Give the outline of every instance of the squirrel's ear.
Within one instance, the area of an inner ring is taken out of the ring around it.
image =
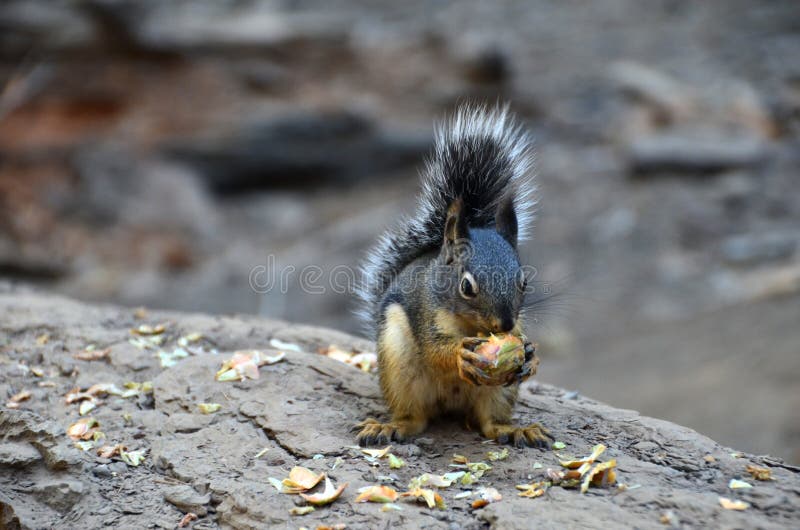
[[[469,234],[466,219],[466,215],[464,214],[462,201],[459,199],[452,203],[448,209],[444,232],[444,239],[443,246],[449,262],[456,258],[458,243],[469,238]]]
[[[496,213],[495,222],[495,229],[512,247],[516,248],[518,237],[518,225],[517,218],[514,207],[513,197],[509,194],[500,204]]]

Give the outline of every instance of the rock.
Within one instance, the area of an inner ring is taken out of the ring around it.
[[[256,3],[233,9],[226,3],[205,2],[200,9],[191,5],[165,6],[159,3],[148,4],[95,0],[87,3],[106,20],[114,20],[120,33],[125,33],[128,46],[146,50],[167,53],[210,50],[229,51],[273,50],[283,45],[300,40],[312,41],[320,45],[332,45],[342,40],[341,32],[333,17],[319,15],[296,16],[268,5]]]
[[[389,170],[415,165],[429,148],[430,137],[403,133],[382,131],[366,116],[352,112],[294,112],[265,117],[223,137],[192,140],[167,148],[167,155],[195,168],[212,190],[221,193],[234,193],[266,187],[305,187],[310,185],[327,183],[350,184],[357,182],[365,175],[391,174]]]
[[[84,486],[82,482],[74,480],[58,480],[37,484],[33,490],[39,500],[54,509],[60,512],[65,512],[73,508],[74,505],[78,503],[84,492]]]
[[[759,235],[738,235],[727,238],[721,242],[721,251],[725,260],[732,264],[741,265],[748,265],[790,258],[795,252],[798,242],[798,236],[794,234],[774,233]]]
[[[512,74],[509,56],[508,52],[497,42],[478,36],[471,36],[460,42],[455,51],[463,76],[472,83],[485,84],[498,84],[509,80]]]
[[[136,347],[129,342],[125,341],[111,346],[111,350],[109,354],[109,359],[112,365],[130,369],[137,372],[153,367],[158,366],[158,360],[152,353]]]
[[[172,504],[185,513],[192,512],[201,517],[205,516],[207,512],[205,505],[209,503],[211,498],[211,494],[202,495],[189,485],[176,485],[165,490],[163,494],[166,501]]]
[[[108,464],[102,464],[95,466],[91,473],[100,478],[107,478],[112,476],[112,473],[110,469]]]
[[[627,153],[631,170],[635,173],[644,173],[672,171],[677,172],[706,172],[755,165],[764,160],[767,155],[766,145],[758,138],[745,136],[736,136],[726,137],[719,135],[687,135],[670,133],[666,134],[647,136],[633,140],[628,147]]]
[[[0,466],[23,467],[42,460],[40,453],[33,447],[30,444],[10,442],[11,443],[0,443]]]
[[[80,181],[80,192],[74,195],[74,202],[71,206],[92,222],[104,224],[113,223],[160,229],[166,228],[194,235],[208,235],[216,232],[216,211],[197,176],[186,166],[154,159],[138,159],[125,148],[114,145],[100,145],[78,153],[73,162]]]
[[[459,421],[438,420],[410,444],[394,444],[407,465],[392,471],[384,459],[372,465],[354,445],[353,424],[369,416],[387,417],[376,377],[316,353],[289,351],[281,362],[260,368],[258,378],[235,383],[215,381],[214,375],[226,353],[193,355],[154,377],[153,410],[141,410],[135,400],[122,400],[119,413],[101,404],[96,413],[110,442],[120,440],[133,449],[149,448],[146,463],[135,468],[118,461],[108,463],[72,447],[62,428],[44,417],[73,418],[75,409],[59,400],[30,402],[39,412],[0,410],[1,444],[30,444],[42,453],[62,448],[85,465],[48,469],[37,462],[0,475],[0,521],[27,527],[146,527],[179,520],[176,509],[204,514],[210,527],[259,528],[300,524],[288,513],[298,498],[278,493],[267,478],[284,478],[295,464],[328,474],[335,484],[349,483],[340,500],[303,518],[302,524],[312,527],[339,523],[368,528],[385,526],[388,518],[374,507],[353,502],[359,487],[392,479],[398,488],[422,473],[441,473],[450,468],[453,452],[483,459],[489,446]],[[800,489],[800,478],[792,466],[743,453],[737,458],[730,457],[731,450],[687,428],[605,405],[586,397],[570,401],[563,390],[540,382],[535,394],[524,388],[514,414],[520,423],[542,422],[575,456],[587,454],[599,440],[609,447],[601,459],[617,459],[619,481],[643,486],[635,489],[592,488],[588,494],[556,487],[549,489],[547,499],[532,500],[516,496],[515,483],[543,476],[545,468],[558,468],[559,455],[551,451],[511,449],[508,459],[494,462],[484,478],[503,495],[503,500],[476,511],[465,510],[468,501],[453,498],[458,489],[441,489],[449,510],[438,513],[404,502],[401,526],[421,527],[435,523],[470,528],[487,522],[501,528],[527,528],[534,519],[565,527],[657,527],[660,514],[671,509],[685,526],[754,527],[793,527],[800,501],[793,492]],[[0,293],[0,313],[8,316],[3,328],[16,338],[14,352],[40,352],[33,333],[20,332],[31,327],[31,320],[50,322],[54,335],[65,336],[80,322],[80,343],[112,344],[130,333],[131,311],[105,306],[99,308],[44,295]],[[346,349],[365,341],[327,330],[245,317],[206,318],[177,313],[155,313],[152,320],[169,322],[176,329],[199,329],[218,346],[266,348],[272,336],[296,343],[302,337],[305,350],[334,341]],[[752,510],[734,514],[719,511],[718,497],[748,464],[771,466],[775,480],[758,484]],[[198,402],[224,402],[224,411],[210,416],[190,414]],[[137,372],[128,366],[101,363],[119,370],[117,380],[132,380]],[[75,380],[53,376],[66,392]],[[166,475],[183,483],[164,485]],[[6,372],[0,371],[0,384],[8,384]],[[707,465],[706,455],[715,455],[714,466]],[[130,423],[119,418],[120,413],[130,414]],[[339,457],[345,462],[331,469]]]
[[[188,433],[195,432],[211,424],[214,420],[214,416],[210,415],[183,413],[176,413],[169,416],[163,426],[165,432],[184,433]]]
[[[126,463],[119,461],[108,464],[108,469],[110,473],[114,476],[120,475],[125,473],[128,471],[128,467]]]
[[[11,530],[20,530],[22,527],[19,517],[16,515],[15,510],[10,501],[1,491],[0,493],[0,528]]]
[[[24,53],[25,48],[35,41],[44,49],[73,48],[88,45],[93,41],[95,36],[91,23],[72,6],[41,1],[13,0],[2,4],[0,11],[0,20],[5,30],[0,38],[0,47],[6,53]]]
[[[30,411],[3,409],[0,412],[0,432],[3,436],[0,441],[8,441],[27,442],[36,449],[44,460],[46,466],[52,470],[63,470],[80,462],[79,456],[70,448],[63,429],[51,421],[46,421],[40,416]]]
[[[679,117],[686,116],[694,106],[693,95],[688,88],[676,80],[663,73],[643,64],[631,62],[620,62],[612,64],[608,74],[612,80],[623,93],[636,100],[651,106],[669,120],[674,120]]]

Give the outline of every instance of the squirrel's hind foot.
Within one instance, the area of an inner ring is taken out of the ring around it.
[[[419,422],[407,421],[396,421],[383,423],[373,418],[369,418],[353,426],[353,431],[358,430],[357,441],[360,446],[381,445],[385,445],[393,442],[404,442],[408,436],[421,432],[424,428],[424,424],[420,425]]]
[[[485,436],[495,439],[499,443],[512,445],[519,448],[526,447],[532,447],[544,449],[549,449],[554,439],[549,430],[537,423],[523,427],[519,427],[511,425],[493,425],[486,429]]]

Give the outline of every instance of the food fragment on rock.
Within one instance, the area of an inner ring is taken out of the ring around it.
[[[431,486],[439,488],[446,488],[453,484],[453,480],[448,480],[445,476],[435,475],[426,473],[418,477],[413,478],[410,482],[408,488],[411,490],[421,488],[425,486]]]
[[[309,495],[310,494],[300,493],[300,496],[309,503],[317,506],[326,505],[331,503],[339,497],[347,486],[349,483],[344,483],[337,487],[335,487],[328,477],[323,475],[325,478],[325,487],[323,492]]]
[[[112,395],[127,398],[133,397],[143,393],[152,393],[152,382],[147,382],[139,383],[129,382],[124,384],[125,390],[121,389],[112,383],[102,383],[96,384],[83,391],[78,388],[74,388],[66,395],[65,400],[68,405],[76,402],[87,401],[91,402],[95,405],[101,404],[96,398],[108,395]],[[82,405],[81,410],[91,410],[92,407]]]
[[[85,416],[97,407],[96,403],[92,400],[85,400],[80,403],[79,410],[79,416]]]
[[[74,444],[75,446],[85,452],[88,451],[94,447],[94,441],[90,440],[88,441],[75,441]]]
[[[126,389],[120,396],[124,398],[139,394],[147,394],[153,392],[153,385],[152,381],[145,381],[141,383],[135,382],[127,382],[123,384]]]
[[[259,366],[274,364],[284,359],[286,354],[283,352],[270,356],[259,350],[245,350],[235,352],[231,358],[223,363],[222,367],[216,372],[215,379],[218,381],[231,381],[244,380],[245,378],[258,379],[260,375],[259,370]]]
[[[382,513],[383,512],[396,511],[402,511],[403,508],[399,505],[392,503],[385,503],[381,508]]]
[[[469,462],[465,456],[457,454],[454,454],[453,459],[454,464],[450,464],[451,467],[469,471],[462,479],[462,484],[468,485],[472,483],[473,481],[481,478],[485,472],[492,469],[492,467],[484,462]]]
[[[454,496],[455,499],[461,499],[466,498],[472,495],[474,493],[471,491],[464,491],[460,493],[459,493]]]
[[[73,355],[73,358],[78,359],[76,360],[91,361],[106,360],[108,356],[111,351],[111,348],[100,349],[100,350],[94,348],[94,346],[90,346],[83,350]]]
[[[176,365],[180,360],[189,356],[189,352],[183,348],[177,347],[171,351],[161,350],[157,353],[160,361],[161,366],[166,368],[171,367]]]
[[[614,470],[616,466],[616,459],[609,460],[610,461],[595,465],[584,477],[581,486],[581,493],[585,493],[591,485],[599,486],[614,485],[616,481],[616,474]]]
[[[495,488],[489,487],[481,488],[476,493],[481,497],[472,502],[472,509],[477,509],[482,508],[491,503],[497,502],[502,500],[502,496]]]
[[[399,497],[399,493],[389,486],[378,485],[374,486],[369,486],[358,489],[359,495],[356,497],[355,502],[366,502],[389,503],[396,501]]]
[[[719,497],[719,503],[724,509],[731,510],[742,511],[748,509],[750,506],[750,504],[743,501],[736,500],[732,500],[724,497]]]
[[[301,507],[294,507],[288,510],[291,515],[305,515],[314,512],[315,510],[314,506],[303,506]]]
[[[361,448],[359,447],[360,451],[366,455],[371,458],[377,459],[381,459],[389,453],[392,448],[390,445],[382,449],[373,449]]]
[[[37,345],[42,346],[46,345],[49,341],[50,337],[49,333],[45,333],[38,336],[37,336],[35,340]]]
[[[679,519],[672,510],[668,510],[662,513],[659,519],[660,523],[673,527],[680,527],[680,521]]]
[[[704,461],[708,463],[714,463],[716,462],[716,458],[712,455],[709,454],[704,456]]]
[[[441,495],[430,489],[419,488],[415,488],[400,494],[401,497],[410,497],[416,499],[417,501],[422,500],[427,504],[430,509],[436,507],[440,509],[444,509],[447,508]]]
[[[104,458],[111,458],[116,456],[120,456],[122,451],[124,451],[128,448],[121,444],[116,444],[118,445],[110,446],[106,445],[98,448],[96,452],[99,457]]]
[[[13,409],[19,408],[19,404],[24,401],[28,400],[32,397],[32,393],[28,390],[24,390],[17,393],[10,397],[8,402],[6,403],[6,407]]]
[[[516,488],[521,491],[518,495],[524,497],[532,498],[536,498],[542,496],[546,491],[548,487],[548,482],[539,481],[528,484],[516,485]]]
[[[771,469],[752,465],[747,465],[746,470],[755,480],[763,481],[767,481],[772,480],[772,476]]]
[[[272,338],[269,342],[270,346],[278,350],[290,351],[299,352],[303,352],[303,349],[299,345],[289,342],[285,342],[281,340],[276,338]]]
[[[560,441],[557,441],[552,444],[552,449],[555,450],[560,450],[565,448],[566,447],[565,443]]]
[[[222,405],[218,403],[198,403],[198,408],[202,414],[213,414],[221,409]]]
[[[337,361],[353,366],[360,369],[365,372],[373,372],[377,370],[377,355],[372,352],[348,352],[335,345],[331,345],[328,347],[317,350],[319,353]]]
[[[96,419],[92,417],[82,418],[70,426],[66,431],[68,436],[73,440],[88,440],[93,438],[94,434],[97,430],[99,423]]]
[[[276,478],[272,477],[269,477],[268,480],[270,483],[278,492],[283,493],[288,493],[284,488],[281,481]]]
[[[316,473],[302,466],[296,466],[291,469],[289,476],[280,483],[282,487],[278,490],[284,493],[295,494],[305,492],[315,487],[325,477],[325,473]]]
[[[452,472],[449,472],[442,475],[443,479],[450,482],[450,483],[454,483],[460,480],[467,475],[467,471],[456,471]]]
[[[452,462],[456,464],[466,465],[468,462],[468,460],[466,456],[458,454],[454,454],[452,458]]]
[[[480,476],[475,476],[470,472],[466,472],[462,477],[460,481],[461,484],[467,486],[472,484],[478,480],[482,475],[482,471],[479,475]]]
[[[134,467],[138,466],[145,460],[146,456],[147,449],[143,449],[134,451],[127,451],[120,449],[120,457],[122,461],[129,465]]]
[[[130,332],[132,335],[147,336],[158,335],[163,334],[166,330],[166,324],[162,323],[161,324],[153,325],[143,324],[137,327],[131,329]]]
[[[187,512],[182,518],[178,524],[178,528],[183,528],[187,526],[193,521],[198,519],[198,516],[196,514],[192,512]]]
[[[177,344],[182,347],[187,347],[191,344],[199,341],[204,338],[203,334],[198,332],[194,332],[184,336],[182,336],[177,340]]]
[[[581,493],[585,493],[591,485],[599,486],[616,484],[616,474],[614,470],[616,466],[616,460],[611,460],[605,463],[595,464],[596,459],[607,449],[603,444],[598,444],[593,447],[592,453],[585,458],[572,460],[563,460],[559,463],[569,471],[564,472],[547,469],[546,474],[553,484],[566,488],[581,486]]]
[[[564,460],[560,461],[561,465],[569,469],[576,469],[580,468],[587,463],[590,464],[594,463],[599,456],[606,450],[606,446],[602,444],[598,444],[593,447],[592,452],[588,457],[582,459],[572,460]]]
[[[391,453],[389,453],[388,456],[389,461],[389,465],[391,469],[398,469],[404,467],[406,463],[402,459]]]
[[[505,448],[500,451],[491,451],[487,453],[487,456],[490,461],[495,461],[504,460],[508,457],[509,453],[509,448]]]
[[[265,448],[258,452],[254,457],[254,459],[258,459],[260,458],[269,451],[269,447],[265,447]]]
[[[731,479],[728,485],[729,489],[746,489],[753,488],[753,485],[741,480],[735,479]]]

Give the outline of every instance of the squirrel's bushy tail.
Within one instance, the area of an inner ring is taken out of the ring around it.
[[[448,207],[455,200],[461,198],[469,227],[493,227],[498,204],[509,194],[514,197],[514,206],[518,221],[520,240],[527,237],[533,214],[535,189],[530,176],[533,154],[529,137],[511,117],[506,106],[491,108],[472,106],[461,106],[451,118],[437,127],[434,150],[422,173],[422,187],[417,211],[381,236],[376,246],[370,250],[362,267],[361,282],[357,293],[362,303],[360,314],[368,326],[374,326],[381,298],[393,279],[414,259],[441,246]]]

